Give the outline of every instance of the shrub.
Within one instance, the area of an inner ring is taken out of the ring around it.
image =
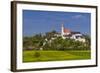
[[[38,57],[36,58],[40,57],[40,53],[39,52],[35,52],[34,57]]]

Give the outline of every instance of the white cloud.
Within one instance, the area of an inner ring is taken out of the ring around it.
[[[84,16],[82,15],[74,15],[76,16],[72,16],[72,18],[80,18]]]

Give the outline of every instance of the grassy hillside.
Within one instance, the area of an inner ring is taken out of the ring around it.
[[[67,60],[80,60],[85,59],[89,59],[91,58],[90,54],[91,56],[90,52],[91,54],[90,50],[78,50],[80,51],[76,50],[64,51],[43,51],[29,50],[24,50],[23,53],[23,62],[35,62],[48,61],[54,61]]]

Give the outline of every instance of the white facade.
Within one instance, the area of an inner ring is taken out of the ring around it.
[[[64,28],[62,23],[61,30],[61,35],[63,39],[64,37],[63,38],[64,35],[64,30],[63,32]]]
[[[75,41],[78,41],[85,42],[85,37],[84,39],[82,34],[73,34],[71,38],[70,36],[71,39],[75,39]]]
[[[75,33],[68,31],[69,32],[64,32],[65,29],[62,23],[61,31],[61,35],[63,39],[70,38],[71,39],[75,39],[73,40],[78,41],[85,42],[85,38],[83,36],[80,32],[73,32]]]

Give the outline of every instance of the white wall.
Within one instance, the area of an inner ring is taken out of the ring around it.
[[[0,73],[12,73],[10,70],[10,7],[11,9],[10,5],[10,1],[12,0],[0,0]],[[88,73],[86,72],[91,73],[99,73],[100,71],[100,64],[99,67],[85,68],[69,69],[55,70],[39,71],[35,71],[34,73]],[[86,5],[84,4],[89,5],[99,5],[100,8],[99,1],[100,0],[26,0],[29,1],[33,1],[48,2],[60,3],[75,4],[81,4]],[[24,72],[27,73],[32,73],[34,72],[32,71],[30,72]],[[100,55],[100,49],[98,49],[99,55]],[[100,25],[98,25],[98,26],[100,32]],[[100,57],[99,58],[99,65],[100,63]],[[99,32],[99,37],[100,37],[100,33]],[[98,24],[100,23],[100,20],[99,22]],[[100,40],[100,38],[99,39],[97,40]],[[100,9],[99,12],[100,13]],[[98,15],[100,16],[100,14]],[[97,42],[99,43],[99,41]]]

